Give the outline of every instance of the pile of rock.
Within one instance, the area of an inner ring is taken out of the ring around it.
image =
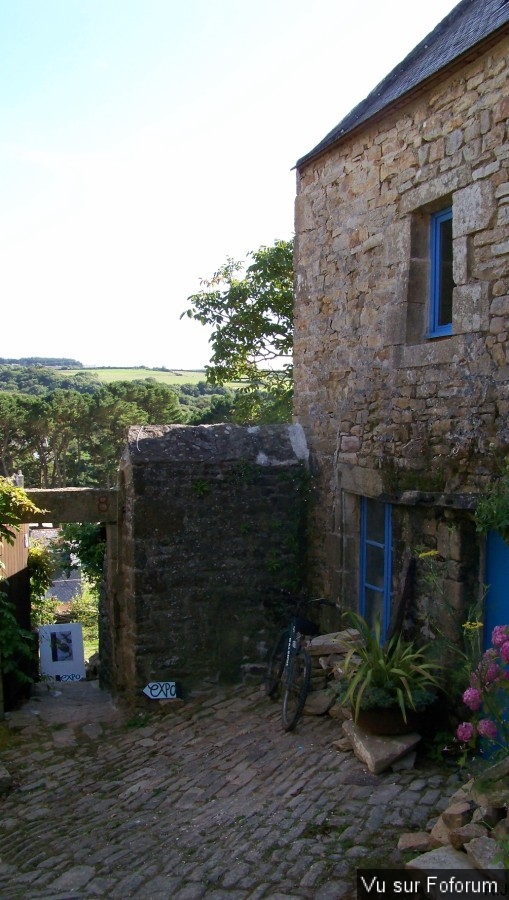
[[[342,669],[346,654],[351,650],[353,642],[359,640],[359,632],[354,629],[346,629],[342,631],[317,636],[308,642],[307,649],[311,657],[312,666],[311,675],[311,688],[305,705],[304,714],[309,715],[322,715],[327,714],[334,718],[341,719],[346,719],[350,717],[350,711],[342,705],[341,698],[345,690],[345,686]]]
[[[426,872],[443,869],[468,869],[489,872],[505,869],[501,856],[501,843],[509,837],[508,805],[509,801],[509,757],[501,762],[488,767],[481,776],[468,782],[451,797],[447,808],[431,826],[429,831],[401,835],[397,848],[403,851],[413,850],[421,854],[407,864],[407,868]]]
[[[489,872],[504,870],[504,863],[501,848],[502,843],[509,837],[509,820],[507,810],[509,802],[509,758],[486,769],[482,775],[464,785],[451,797],[448,807],[431,826],[429,831],[401,835],[398,845],[399,850],[414,850],[421,854],[407,863],[406,867],[424,872],[440,869],[470,869],[474,871]]]

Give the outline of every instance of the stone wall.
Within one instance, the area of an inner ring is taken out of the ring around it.
[[[302,165],[297,177],[296,228],[295,412],[306,433],[316,485],[313,567],[314,588],[355,606],[357,587],[355,547],[358,542],[358,496],[363,495],[393,500],[396,505],[396,581],[402,578],[405,552],[419,544],[437,548],[443,528],[457,530],[459,545],[470,548],[470,556],[450,561],[449,581],[454,583],[459,608],[469,601],[473,565],[480,574],[481,549],[473,534],[471,497],[485,485],[494,468],[492,444],[504,452],[509,440],[509,143],[509,43],[507,37],[460,70],[429,85],[373,121],[366,123],[326,153]],[[452,336],[438,340],[425,338],[427,251],[422,224],[431,212],[450,204],[453,210],[454,291]]]
[[[215,681],[238,681],[262,660],[274,633],[281,599],[271,589],[278,587],[295,590],[301,587],[304,562],[304,516],[307,497],[307,450],[301,426],[282,426],[242,428],[230,425],[209,426],[150,426],[130,428],[120,473],[120,499],[119,584],[112,611],[112,689],[120,700],[143,703],[142,689],[149,681],[176,680],[185,694],[194,689],[203,689]]]

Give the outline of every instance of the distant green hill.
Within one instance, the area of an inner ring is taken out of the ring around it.
[[[51,368],[57,367],[60,368],[67,368],[69,367],[83,369],[82,365],[78,360],[65,358],[26,357],[17,359],[9,358],[0,358],[0,365],[16,365],[26,367],[41,366]]]
[[[120,368],[108,367],[102,368],[84,367],[80,369],[66,369],[67,374],[71,375],[87,372],[96,377],[100,382],[109,383],[120,381],[149,379],[158,383],[170,385],[195,384],[205,380],[205,370],[178,370],[152,369],[147,367],[131,368]]]

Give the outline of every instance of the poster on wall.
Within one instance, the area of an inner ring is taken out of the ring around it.
[[[38,629],[39,635],[39,651],[40,673],[43,680],[51,680],[59,682],[71,682],[80,681],[86,679],[82,626],[78,623],[43,625]]]

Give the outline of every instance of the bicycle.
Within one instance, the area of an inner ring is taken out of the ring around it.
[[[266,695],[275,701],[282,692],[282,706],[281,715],[283,729],[288,732],[294,730],[302,714],[309,689],[311,674],[311,657],[306,648],[306,640],[319,634],[319,628],[315,623],[301,615],[301,608],[316,604],[331,606],[335,608],[335,604],[331,603],[323,598],[305,600],[290,595],[296,605],[289,626],[281,632],[269,657],[264,682]]]

